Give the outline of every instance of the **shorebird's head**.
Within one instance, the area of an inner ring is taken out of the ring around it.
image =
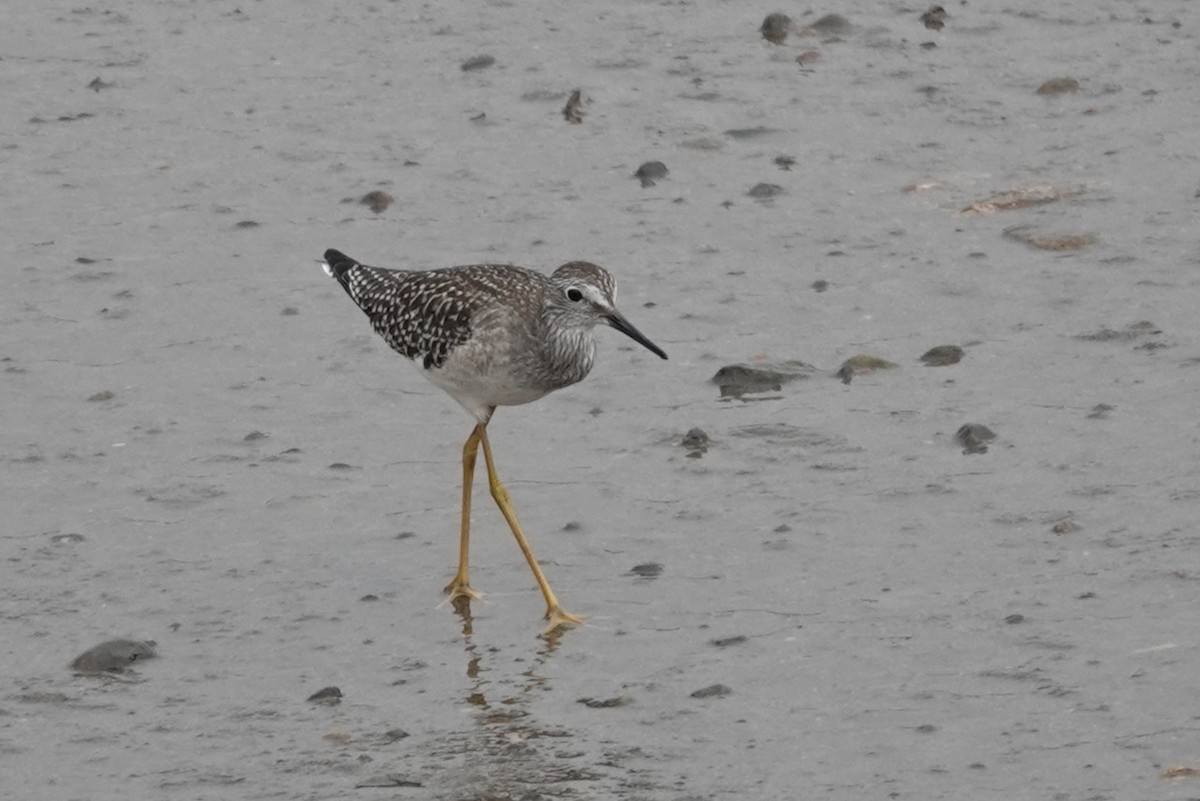
[[[663,359],[667,359],[667,354],[647,338],[617,310],[615,303],[617,292],[616,282],[608,271],[590,262],[570,262],[559,267],[550,278],[551,289],[548,301],[553,313],[561,322],[574,327],[590,329],[597,324],[603,323],[625,334]]]

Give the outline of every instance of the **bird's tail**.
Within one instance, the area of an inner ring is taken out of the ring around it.
[[[327,274],[336,279],[344,286],[346,285],[346,273],[351,269],[359,264],[358,262],[335,249],[327,249],[324,254],[324,269]]]

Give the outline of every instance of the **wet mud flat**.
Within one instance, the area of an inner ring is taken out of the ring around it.
[[[514,4],[311,8],[276,2],[231,6],[116,2],[105,5],[17,4],[0,32],[8,113],[0,214],[12,265],[2,294],[0,482],[4,492],[0,634],[0,794],[24,798],[318,798],[505,799],[939,798],[1182,799],[1197,797],[1195,636],[1197,470],[1194,457],[1196,160],[1189,133],[1200,128],[1192,71],[1200,13],[1183,2],[1145,10],[1114,4],[798,8],[612,3],[555,14]],[[500,410],[489,431],[522,523],[562,602],[588,624],[551,641],[539,637],[542,602],[504,525],[481,491],[476,500],[472,579],[485,594],[466,617],[439,602],[455,556],[460,448],[472,422],[379,343],[317,263],[330,246],[397,268],[510,261],[545,271],[580,257],[609,268],[637,325],[672,355],[664,364],[601,331],[599,364],[586,382],[527,407]]]

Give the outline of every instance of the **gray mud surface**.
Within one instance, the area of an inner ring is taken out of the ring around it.
[[[892,799],[1113,801],[1200,798],[1198,375],[1199,4],[1019,0],[949,5],[940,31],[921,24],[922,5],[852,2],[814,9],[734,3],[16,2],[0,26],[0,224],[8,255],[0,308],[0,493],[0,797],[27,799]],[[456,556],[460,448],[472,420],[381,342],[317,261],[329,246],[371,263],[410,268],[509,260],[547,272],[568,259],[595,260],[619,277],[625,314],[672,357],[664,363],[612,331],[600,331],[600,362],[588,381],[527,407],[500,409],[490,430],[500,469],[555,590],[589,625],[552,641],[538,638],[542,601],[501,519],[477,483],[473,581],[487,596],[465,619],[440,602]],[[766,394],[722,398],[710,379],[723,365],[795,361],[819,371]],[[103,675],[73,673],[71,659],[111,639],[155,642],[158,658]],[[838,364],[859,353],[901,365],[837,380]],[[771,11],[793,20],[781,45],[763,40],[759,26]],[[948,342],[963,347],[961,362],[930,368],[919,357]],[[995,432],[980,451],[955,436],[966,423]],[[648,160],[670,170],[645,188],[632,176]],[[851,23],[813,32],[803,26],[833,10]],[[575,88],[581,122],[563,118]]]

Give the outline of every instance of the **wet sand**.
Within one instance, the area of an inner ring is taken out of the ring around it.
[[[842,3],[848,32],[805,34],[825,9],[699,4],[521,5],[114,3],[19,3],[0,32],[5,104],[0,219],[11,252],[6,292],[1,293],[4,527],[0,674],[0,795],[24,798],[783,799],[1187,799],[1199,794],[1195,601],[1198,584],[1196,400],[1197,9],[1178,1],[1145,9],[1118,2],[949,6],[942,31],[921,24],[922,6]],[[623,311],[672,357],[665,363],[608,330],[592,377],[531,406],[499,410],[490,429],[501,473],[556,592],[589,625],[551,641],[538,638],[542,599],[482,486],[476,498],[473,581],[487,596],[467,620],[440,602],[456,556],[460,448],[472,420],[381,342],[317,261],[329,246],[369,263],[408,268],[509,261],[546,271],[569,259],[592,259],[618,276]],[[724,399],[709,379],[725,364],[794,361],[815,365],[817,374],[768,391]],[[158,657],[103,676],[73,674],[72,659],[112,638],[154,642]],[[787,12],[795,26],[779,46],[758,33],[768,12]],[[837,379],[839,365],[859,353],[900,365]],[[919,357],[939,344],[963,347],[959,363],[929,368]],[[981,453],[955,438],[964,423],[995,432]],[[650,160],[670,170],[644,188],[634,172]],[[378,214],[357,199],[378,189],[394,201]],[[679,444],[696,427],[711,440],[705,452]],[[578,88],[582,122],[567,122],[562,108]],[[1077,90],[1038,94],[1052,78],[1076,79]],[[307,700],[332,685],[341,699]]]

